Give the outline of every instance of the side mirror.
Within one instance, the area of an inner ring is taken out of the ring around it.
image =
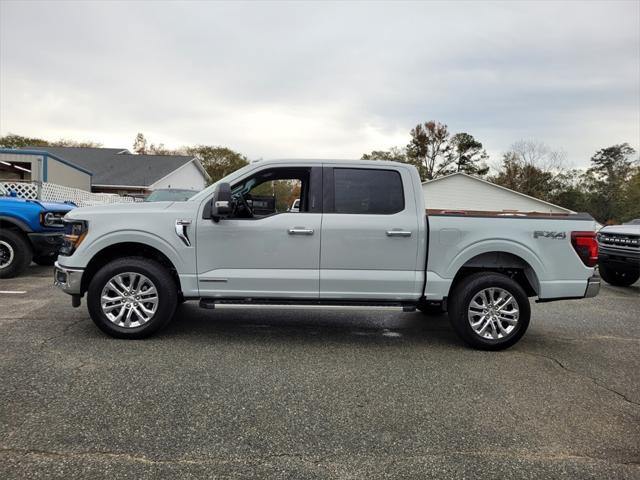
[[[226,183],[221,183],[215,186],[213,195],[211,199],[207,204],[203,212],[203,218],[207,219],[211,219],[217,223],[222,218],[227,218],[233,211],[233,199],[230,184]]]

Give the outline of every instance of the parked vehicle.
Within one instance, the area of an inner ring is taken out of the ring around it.
[[[85,293],[91,318],[107,334],[121,338],[143,338],[157,331],[171,319],[179,301],[199,299],[201,308],[213,308],[219,304],[320,304],[373,306],[394,305],[411,312],[438,303],[447,308],[453,328],[468,345],[494,351],[515,344],[527,330],[530,318],[529,296],[545,301],[596,296],[601,282],[593,273],[598,258],[593,219],[587,214],[506,216],[426,211],[419,173],[413,166],[393,162],[363,161],[266,161],[249,164],[184,202],[161,204],[110,205],[73,210],[66,217],[66,239],[55,269],[55,283],[71,296],[75,307]],[[260,215],[254,213],[246,199],[260,184],[280,180],[301,181],[300,211]]]
[[[300,199],[295,199],[290,208],[290,212],[299,212],[300,210]]]
[[[604,227],[598,233],[597,238],[600,253],[598,262],[600,275],[606,282],[616,286],[630,286],[640,278],[640,218],[621,225]]]
[[[152,192],[144,198],[144,202],[171,201],[185,201],[192,197],[198,192],[197,190],[181,189],[157,189]]]
[[[0,186],[0,278],[11,278],[20,274],[28,267],[32,260],[41,265],[53,265],[59,248],[62,244],[63,230],[62,217],[76,206],[70,203],[60,203],[44,202],[19,198],[12,192],[8,192],[4,187]]]

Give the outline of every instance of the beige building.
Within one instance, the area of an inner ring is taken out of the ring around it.
[[[0,149],[0,182],[48,182],[91,192],[92,180],[92,173],[88,170],[56,155],[43,150],[28,150]]]
[[[574,213],[570,210],[512,190],[464,173],[456,173],[425,182],[422,185],[426,208],[430,210],[451,210],[507,212],[570,213]]]

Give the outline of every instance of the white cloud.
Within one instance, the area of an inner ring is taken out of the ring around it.
[[[499,2],[355,3],[63,2],[5,2],[0,3],[0,132],[96,140],[112,146],[129,146],[138,130],[168,146],[199,143],[227,145],[254,157],[359,157],[363,152],[407,143],[408,130],[418,122],[433,119],[447,123],[452,131],[467,131],[478,137],[494,157],[519,138],[535,138],[564,149],[573,165],[583,165],[595,150],[623,140],[640,147],[640,4],[636,2]]]

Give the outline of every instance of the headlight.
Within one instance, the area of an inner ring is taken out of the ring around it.
[[[40,222],[43,226],[50,227],[56,227],[63,228],[63,223],[62,219],[66,212],[40,212]]]
[[[59,252],[60,255],[67,256],[71,256],[85,238],[88,230],[88,223],[83,220],[66,220],[65,218],[64,223],[65,233],[63,237],[63,244]]]

